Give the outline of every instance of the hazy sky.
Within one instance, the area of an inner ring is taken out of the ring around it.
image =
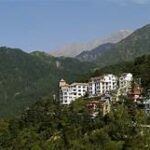
[[[57,48],[65,44],[75,42],[82,42],[92,40],[98,37],[101,37],[110,33],[117,31],[121,29],[135,29],[140,27],[146,24],[150,23],[150,0],[0,0],[0,46],[17,47],[27,51],[36,50],[52,50]]]

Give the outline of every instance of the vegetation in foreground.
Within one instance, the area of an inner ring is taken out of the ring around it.
[[[150,147],[150,128],[142,128],[140,124],[149,124],[150,122],[149,118],[146,117],[143,112],[135,109],[132,113],[128,110],[128,106],[131,103],[121,104],[122,103],[114,105],[110,114],[104,117],[102,117],[100,113],[96,118],[91,118],[85,106],[87,100],[80,99],[74,102],[68,106],[63,106],[56,103],[49,99],[45,98],[42,102],[38,102],[32,107],[24,112],[20,118],[9,121],[5,120],[1,120],[0,125],[0,148],[4,150],[9,150],[13,149],[18,150],[25,150],[29,149],[34,150],[64,150],[68,149],[75,150],[97,150],[95,149],[112,150],[148,150]]]

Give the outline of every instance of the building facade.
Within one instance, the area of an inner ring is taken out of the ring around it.
[[[87,91],[88,85],[87,83],[74,83],[70,84],[70,85],[66,83],[67,82],[62,79],[59,83],[59,95],[60,103],[65,104],[69,104],[73,101],[85,95],[86,95]]]
[[[107,99],[101,99],[99,100],[95,100],[89,101],[87,105],[86,106],[89,112],[89,113],[92,117],[96,117],[100,112],[102,116],[104,116],[108,114],[110,112],[111,108],[110,101]]]
[[[119,88],[121,88],[124,92],[125,93],[129,92],[129,91],[131,88],[132,83],[133,79],[133,75],[130,73],[125,73],[121,75],[119,79]]]
[[[139,101],[143,98],[142,97],[143,88],[141,87],[142,86],[136,83],[134,83],[131,89],[128,93],[128,97],[134,101],[135,102]]]
[[[111,74],[106,74],[108,75],[105,75],[98,77],[91,78],[89,83],[88,84],[88,91],[89,97],[99,96],[107,92],[112,91],[117,89],[118,85],[117,86],[118,80],[118,79],[115,75]]]
[[[146,113],[144,114],[150,115],[150,98],[143,98],[142,101],[138,101],[136,102],[137,106],[137,108],[142,110]]]
[[[131,94],[131,87],[133,79],[133,77],[131,73],[123,73],[119,78],[116,76],[112,74],[107,74],[102,76],[96,77],[91,78],[88,83],[77,83],[67,84],[62,78],[59,83],[59,91],[60,91],[59,95],[59,99],[62,104],[69,104],[76,99],[77,99],[86,95],[86,93],[89,98],[91,97],[95,97],[100,96],[107,94],[109,94],[109,92],[116,90],[120,90],[124,92],[124,94],[126,94],[130,92]]]
[[[150,115],[150,99],[146,99],[143,103],[144,106],[144,110],[146,114]]]

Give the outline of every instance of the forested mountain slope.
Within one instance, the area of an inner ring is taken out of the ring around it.
[[[89,71],[93,66],[92,64],[82,63],[75,59],[71,58],[57,58],[53,57],[41,52],[34,52],[30,54],[26,53],[19,49],[14,49],[2,47],[0,49],[0,116],[12,116],[19,113],[23,109],[32,104],[43,96],[52,94],[57,93],[57,87],[59,78],[64,78],[70,81],[74,80],[79,76],[77,75],[83,74]]]
[[[94,61],[101,67],[109,65],[118,63],[124,61],[126,61],[135,60],[133,59],[144,54],[150,54],[150,24],[147,25],[137,30],[130,35],[129,36],[118,43],[114,44],[113,46],[106,50],[106,48],[100,46],[96,48],[91,51],[83,53],[82,53],[76,57],[81,60],[91,61],[90,57],[91,59],[92,57],[92,61]],[[94,56],[96,57],[93,57]],[[85,59],[82,59],[83,58]]]
[[[105,44],[103,44],[90,51],[84,51],[75,57],[81,61],[88,61],[90,62],[94,61],[104,53],[105,53],[111,49],[115,47],[113,46],[116,44],[108,43]]]

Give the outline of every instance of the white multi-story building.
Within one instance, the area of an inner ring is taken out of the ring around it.
[[[88,93],[90,97],[97,96],[98,96],[107,92],[111,91],[116,90],[118,86],[117,87],[118,79],[115,75],[111,74],[106,74],[108,75],[105,75],[98,77],[91,78],[90,82],[88,84]]]
[[[125,73],[121,75],[119,79],[119,88],[123,89],[125,93],[126,93],[130,90],[133,79],[133,75],[130,73]]]
[[[83,96],[87,93],[87,90],[88,84],[84,83],[73,83],[69,85],[70,84],[68,84],[62,79],[61,81],[60,79],[59,85],[60,91],[60,95],[59,93],[60,97],[60,102],[63,104],[70,104],[70,103],[78,98],[79,98]]]
[[[131,73],[124,73],[119,78],[116,76],[112,74],[107,74],[102,76],[96,77],[91,78],[89,82],[87,83],[77,83],[67,84],[62,78],[59,83],[60,92],[59,97],[61,103],[64,104],[69,104],[76,99],[86,95],[86,92],[89,97],[91,97],[100,96],[107,93],[108,92],[113,91],[119,89],[119,91],[123,91],[124,94],[128,94],[127,93],[131,87],[131,82],[132,84],[133,77]]]

